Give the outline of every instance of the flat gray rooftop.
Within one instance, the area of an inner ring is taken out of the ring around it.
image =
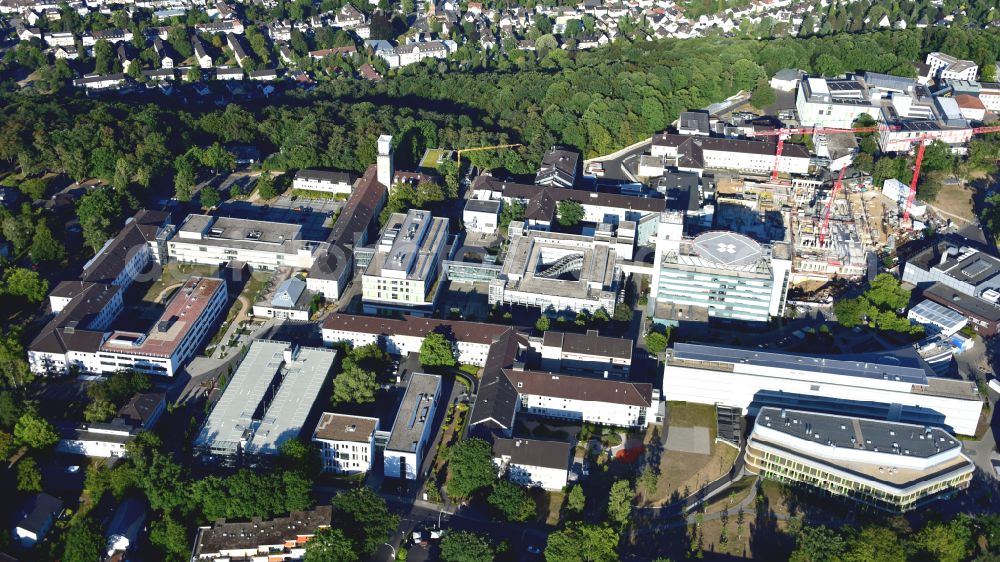
[[[285,361],[284,352],[293,348],[291,343],[257,339],[253,343],[195,440],[195,448],[209,448],[218,454],[235,454],[239,444],[247,453],[275,454],[282,441],[298,436],[305,421],[333,364],[336,353],[331,350],[316,348],[300,348],[290,363]]]
[[[398,410],[389,441],[386,446],[387,450],[406,452],[415,452],[417,444],[423,435],[426,424],[433,423],[433,416],[430,415],[433,402],[440,389],[441,376],[413,372]]]
[[[756,423],[763,424],[771,429],[802,440],[817,442],[838,447],[884,453],[893,453],[920,458],[929,458],[943,451],[962,447],[961,443],[943,429],[925,426],[795,410],[785,410],[772,407],[763,407],[757,416]]]
[[[178,230],[182,238],[186,238],[191,235],[200,234],[206,238],[213,239],[244,241],[252,241],[260,243],[280,244],[288,240],[295,240],[299,238],[302,227],[296,224],[227,217],[215,217],[204,215],[189,215]]]
[[[777,353],[753,349],[745,349],[697,344],[676,343],[673,350],[673,356],[677,359],[718,363],[747,364],[783,369],[818,372],[834,375],[903,381],[913,384],[924,385],[928,384],[928,376],[922,366],[902,366],[903,359],[890,355],[870,355],[839,359],[819,356]]]

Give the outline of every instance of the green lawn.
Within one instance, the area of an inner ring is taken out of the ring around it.
[[[191,264],[169,263],[163,267],[163,272],[157,280],[151,283],[142,285],[147,289],[141,299],[145,302],[156,302],[156,298],[165,288],[181,284],[187,280],[190,276],[197,275],[203,275],[207,276],[218,275],[218,268],[210,265]]]
[[[668,402],[668,422],[669,426],[687,427],[697,427],[699,426],[711,428],[713,432],[716,425],[716,411],[714,405],[690,403],[684,402],[672,402]]]
[[[419,167],[436,169],[438,165],[438,160],[441,158],[445,151],[442,149],[427,149],[424,154],[424,155],[419,164]]]

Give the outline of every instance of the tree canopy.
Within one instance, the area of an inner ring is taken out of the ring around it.
[[[425,336],[420,348],[420,361],[423,366],[432,367],[438,366],[453,367],[457,365],[457,361],[455,355],[455,344],[443,334],[435,331],[429,333]]]
[[[324,528],[317,531],[315,535],[306,542],[304,562],[353,562],[359,558],[354,550],[354,544],[340,528]]]
[[[489,562],[493,560],[495,555],[495,549],[488,538],[473,532],[461,530],[451,530],[442,537],[440,548],[441,559],[446,562]]]
[[[535,502],[528,494],[524,488],[505,479],[501,479],[493,484],[493,489],[488,498],[488,503],[501,512],[508,521],[526,521],[535,515]]]
[[[448,479],[446,485],[446,489],[449,496],[456,500],[467,499],[475,492],[492,484],[497,478],[496,468],[493,462],[492,447],[487,441],[477,438],[471,438],[460,441],[455,445],[447,450],[448,470]]]
[[[560,201],[557,206],[557,216],[559,224],[563,226],[574,226],[583,220],[585,213],[582,204],[576,201],[567,199]]]
[[[59,440],[59,436],[53,425],[43,418],[32,412],[27,412],[19,418],[14,428],[13,434],[16,440],[19,444],[26,445],[33,449],[48,449],[55,446]]]
[[[619,539],[618,533],[613,529],[605,525],[594,525],[577,522],[570,522],[563,529],[550,534],[544,553],[547,562],[612,562],[618,560],[617,547]]]
[[[353,542],[355,552],[368,556],[374,553],[381,544],[388,540],[398,526],[399,518],[389,510],[384,500],[368,487],[360,487],[337,495],[331,502],[335,510],[334,519],[337,527],[344,530],[345,535]]]

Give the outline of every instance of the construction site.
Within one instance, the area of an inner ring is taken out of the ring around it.
[[[778,180],[733,179],[718,181],[716,200],[716,227],[736,231],[764,242],[783,241],[793,247],[792,284],[803,284],[815,287],[835,278],[857,278],[866,274],[870,253],[878,253],[890,249],[894,239],[891,226],[887,225],[886,215],[897,213],[894,205],[886,205],[881,195],[865,188],[863,184],[846,184],[834,194],[833,182],[810,179]]]

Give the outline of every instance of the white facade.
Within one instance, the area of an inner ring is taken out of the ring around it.
[[[433,217],[429,211],[411,210],[405,214],[393,213],[382,232],[374,256],[362,275],[362,301],[366,313],[374,314],[384,309],[408,309],[417,314],[427,314],[436,297],[447,240],[448,218]]]
[[[939,141],[952,146],[964,145],[971,141],[973,136],[973,130],[970,126],[953,128],[935,127],[927,129],[902,129],[894,130],[886,128],[882,128],[879,133],[879,147],[884,152],[909,152],[916,149],[919,142],[930,143],[934,141]]]
[[[454,50],[451,46],[455,43],[451,41],[429,41],[404,44],[392,49],[380,50],[376,54],[384,59],[391,69],[416,63],[428,58],[444,59]]]
[[[379,418],[324,413],[311,440],[319,445],[324,471],[340,474],[356,474],[370,471],[375,450],[374,436],[379,426]]]
[[[508,465],[508,471],[507,476],[511,481],[523,486],[532,487],[538,487],[548,490],[562,490],[567,486],[568,480],[568,469],[564,469],[552,468],[522,464],[512,463]],[[493,459],[496,462],[503,459]]]
[[[391,434],[384,451],[384,476],[409,480],[416,480],[422,468],[425,454],[434,434],[434,419],[441,390],[441,377],[422,373],[412,373],[399,409]]]
[[[981,88],[978,94],[978,97],[988,111],[995,112],[1000,111],[1000,84],[996,83],[980,83]]]
[[[692,138],[685,135],[662,134],[654,136],[650,149],[651,157],[663,159],[663,168],[672,167],[682,171],[697,173],[706,169],[731,170],[745,173],[768,174],[773,171],[776,161],[779,172],[796,175],[808,175],[810,160],[807,151],[794,145],[786,144],[781,156],[776,158],[776,144],[757,140],[710,138]],[[662,176],[663,170],[656,168],[647,158],[641,173]],[[691,153],[693,149],[686,143],[696,144],[701,154],[700,163]]]
[[[585,400],[553,396],[520,394],[520,411],[544,417],[612,426],[642,428],[655,421],[655,412],[651,412],[650,407],[591,400]]]
[[[384,334],[367,333],[344,329],[331,328],[324,325],[322,332],[322,337],[325,345],[331,347],[338,342],[350,342],[353,348],[373,344],[381,345],[387,353],[395,355],[405,356],[411,353],[419,353],[424,337],[420,336],[395,334],[390,333]],[[458,340],[456,344],[456,359],[459,363],[483,366],[492,344]]]
[[[201,215],[190,215],[179,228],[175,236],[168,241],[167,248],[170,259],[181,262],[214,265],[224,264],[234,260],[245,262],[254,269],[273,270],[282,266],[303,269],[311,267],[325,244],[301,239],[301,228],[296,225]]]
[[[946,424],[961,435],[974,435],[982,407],[982,401],[969,383],[926,377],[927,384],[916,384],[912,381],[836,374],[825,370],[823,366],[831,360],[810,360],[799,368],[790,368],[718,358],[717,362],[694,361],[676,358],[680,349],[709,347],[675,344],[674,356],[667,359],[663,377],[664,399],[671,401],[681,401],[705,404],[722,404],[741,407],[746,413],[760,391],[777,391],[810,397],[901,405],[927,409],[942,415]],[[720,354],[727,348],[709,348],[708,354]],[[947,392],[937,391],[939,387],[948,388]],[[736,350],[750,354],[755,353],[748,350]]]
[[[75,45],[75,38],[71,32],[56,32],[55,33],[45,34],[44,39],[47,45],[54,47],[60,46],[65,47],[71,47]]]
[[[463,210],[463,225],[468,232],[474,232],[488,234],[494,234],[497,230],[498,226],[501,201],[470,199]]]
[[[347,173],[332,173],[313,170],[300,170],[293,179],[292,188],[298,190],[318,191],[320,192],[337,194],[337,193],[349,195],[353,185]]]
[[[126,444],[134,438],[135,433],[129,426],[116,429],[106,424],[95,424],[83,430],[78,430],[73,437],[62,438],[57,445],[56,450],[62,453],[83,455],[89,457],[105,458],[122,457],[126,455]]]
[[[804,79],[799,85],[796,98],[796,108],[801,126],[817,126],[833,128],[850,128],[861,115],[867,115],[876,120],[879,118],[880,110],[879,106],[871,101],[866,90],[860,86],[852,89],[830,88],[827,79],[814,77]],[[836,83],[843,83],[849,81],[839,80]]]
[[[884,181],[882,189],[882,194],[891,201],[897,205],[901,213],[906,206],[911,190],[909,186],[893,178]],[[926,204],[918,200],[914,199],[910,209],[910,215],[917,218],[923,217],[926,212]]]
[[[932,52],[927,55],[925,62],[930,68],[930,75],[942,81],[953,80],[967,80],[971,81],[975,80],[978,74],[978,65],[971,61],[958,59],[944,53],[936,52]]]

